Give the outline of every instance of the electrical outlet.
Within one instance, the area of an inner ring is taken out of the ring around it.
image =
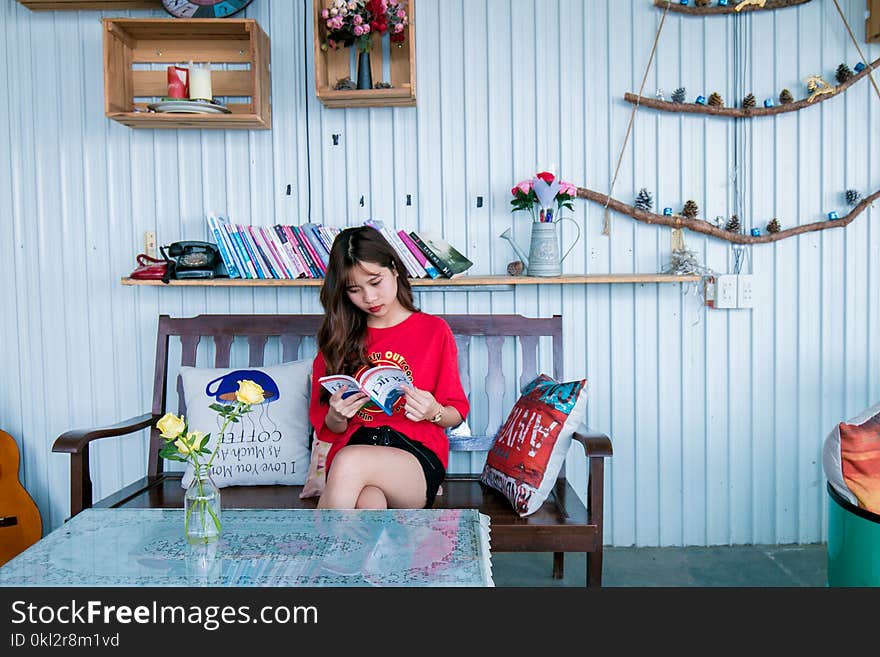
[[[737,276],[737,307],[742,308],[750,308],[754,307],[753,289],[754,275],[750,274]]]
[[[722,275],[717,277],[716,285],[715,308],[737,308],[737,275]]]
[[[153,258],[157,258],[156,247],[156,235],[155,231],[146,231],[144,235],[144,253],[148,256]]]

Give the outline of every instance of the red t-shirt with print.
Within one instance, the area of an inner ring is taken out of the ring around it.
[[[458,371],[457,347],[450,328],[442,318],[421,312],[415,312],[401,323],[387,328],[368,328],[366,339],[367,355],[372,365],[393,364],[402,368],[408,375],[414,387],[431,392],[440,405],[455,407],[464,419],[469,411],[469,403],[462,387]],[[405,417],[405,397],[398,399],[390,416],[370,402],[351,418],[344,433],[334,433],[327,428],[324,421],[330,405],[320,401],[322,387],[318,380],[327,373],[323,355],[319,352],[314,361],[309,417],[318,439],[332,444],[326,460],[328,468],[336,453],[347,444],[351,435],[362,426],[376,427],[386,425],[410,438],[423,444],[435,453],[446,469],[448,465],[449,443],[444,428],[427,420],[416,422]],[[361,370],[353,374],[356,379]]]

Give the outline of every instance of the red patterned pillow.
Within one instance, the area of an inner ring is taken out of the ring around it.
[[[570,445],[575,428],[584,421],[586,406],[586,380],[560,383],[542,373],[526,386],[497,435],[487,458],[480,480],[503,493],[520,516],[528,516],[540,508],[552,489]]]
[[[860,507],[880,515],[880,412],[859,424],[850,424],[842,422],[839,424],[841,469],[846,486],[857,496]]]

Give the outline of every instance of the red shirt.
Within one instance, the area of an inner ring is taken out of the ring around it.
[[[464,419],[469,411],[469,403],[461,385],[458,369],[457,348],[450,328],[443,319],[426,313],[415,312],[402,322],[389,328],[367,328],[366,346],[368,358],[372,365],[393,364],[400,366],[408,375],[414,387],[431,392],[440,405],[455,407]],[[334,433],[325,426],[325,419],[330,404],[320,402],[321,385],[317,380],[326,374],[326,364],[320,350],[314,361],[309,418],[318,439],[332,444],[326,460],[328,468],[337,451],[345,446],[353,432],[363,426],[376,427],[386,425],[431,449],[446,469],[448,464],[449,444],[444,428],[427,420],[416,422],[405,417],[405,398],[401,397],[394,406],[393,414],[389,416],[371,402],[350,419],[345,433]],[[353,375],[356,379],[360,371]]]

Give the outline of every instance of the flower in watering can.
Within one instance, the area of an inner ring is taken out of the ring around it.
[[[510,191],[514,197],[511,201],[512,211],[529,210],[534,222],[553,222],[555,212],[564,208],[573,210],[572,200],[577,196],[577,189],[575,185],[558,179],[552,172],[543,171],[536,174],[534,178],[521,181]]]

